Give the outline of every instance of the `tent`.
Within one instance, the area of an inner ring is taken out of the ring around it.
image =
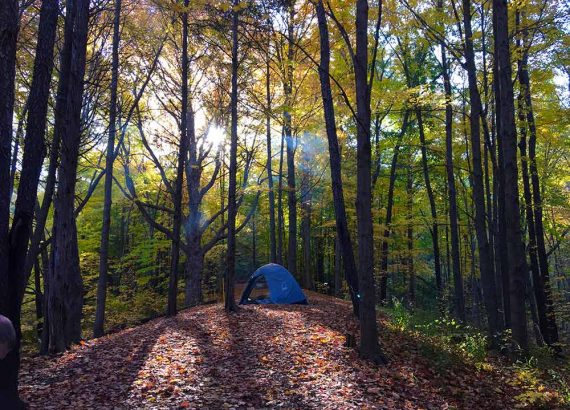
[[[307,304],[307,299],[298,283],[287,269],[278,264],[271,263],[258,268],[251,276],[243,293],[240,300],[240,304]],[[267,286],[268,294],[266,297],[252,298],[250,296],[254,288],[265,285]]]

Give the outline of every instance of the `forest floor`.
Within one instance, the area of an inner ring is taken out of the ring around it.
[[[352,315],[349,302],[309,292],[310,305],[248,306],[233,314],[226,314],[221,304],[206,305],[182,311],[174,318],[159,318],[139,326],[85,342],[60,356],[24,358],[21,372],[21,396],[32,408],[51,409],[113,408],[118,409],[161,408],[254,409],[262,408],[377,409],[489,409],[538,408],[520,399],[526,395],[540,394],[546,408],[562,408],[560,397],[543,386],[528,386],[513,370],[495,358],[479,367],[461,356],[452,357],[441,366],[426,353],[426,341],[394,327],[385,315],[379,316],[382,346],[391,361],[386,367],[377,367],[359,359],[355,350],[344,347],[346,333],[357,334],[357,323]]]

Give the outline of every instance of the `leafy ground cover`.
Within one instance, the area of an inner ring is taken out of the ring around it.
[[[21,375],[21,395],[34,408],[50,409],[73,408],[200,408],[221,409],[226,408],[413,409],[511,409],[518,407],[537,408],[563,408],[563,396],[532,379],[523,378],[509,366],[502,366],[498,359],[488,359],[485,365],[468,355],[454,353],[439,344],[438,339],[409,331],[391,315],[381,314],[381,341],[391,361],[387,367],[376,367],[360,360],[354,350],[344,346],[347,334],[357,334],[357,323],[351,314],[349,302],[309,292],[310,306],[248,306],[233,314],[226,314],[219,303],[185,310],[173,318],[159,318],[139,326],[86,342],[57,357],[24,358]]]

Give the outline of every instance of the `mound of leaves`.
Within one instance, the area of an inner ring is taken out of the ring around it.
[[[48,409],[113,408],[194,409],[252,408],[387,409],[511,409],[519,405],[514,398],[522,393],[521,388],[509,382],[509,375],[496,369],[481,371],[467,362],[453,361],[444,369],[435,367],[419,341],[386,325],[386,318],[380,318],[382,346],[390,359],[390,365],[377,367],[359,359],[357,352],[345,346],[346,334],[357,335],[358,326],[347,302],[309,292],[310,305],[266,306],[247,306],[232,314],[225,313],[221,304],[202,306],[186,310],[173,318],[159,318],[140,326],[86,342],[57,357],[24,358],[21,375],[21,396],[34,408]]]

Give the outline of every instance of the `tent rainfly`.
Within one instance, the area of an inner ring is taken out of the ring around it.
[[[251,276],[243,293],[240,300],[240,304],[308,304],[307,299],[299,285],[290,272],[285,268],[279,264],[271,263],[258,268]],[[266,298],[251,299],[250,295],[256,284],[264,281],[267,283],[269,294]]]

